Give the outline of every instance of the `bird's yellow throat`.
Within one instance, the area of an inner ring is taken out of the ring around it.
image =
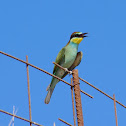
[[[71,40],[73,43],[80,44],[80,42],[84,39],[82,38],[72,38]]]

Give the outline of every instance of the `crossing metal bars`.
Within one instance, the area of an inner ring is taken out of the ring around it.
[[[43,126],[37,123],[26,119],[16,115],[10,113],[0,109],[0,112],[4,113],[8,115],[12,116],[25,121],[28,122],[32,123],[33,124],[39,126]]]
[[[73,85],[58,77],[44,70],[29,63],[28,62],[28,57],[26,57],[26,61],[24,61],[20,59],[10,55],[1,51],[0,52],[1,54],[5,55],[21,62],[26,64],[27,68],[27,81],[29,81],[28,65],[45,73],[63,82],[72,87],[73,87]],[[115,99],[114,95],[113,98],[104,92],[94,86],[88,82],[83,79],[79,77],[77,80],[78,82],[77,83],[75,78],[75,81],[74,82],[74,79],[73,78],[74,83],[75,83],[74,88],[78,85],[79,85],[79,81],[78,80],[80,79],[81,80],[98,91],[114,101],[114,107],[116,102],[117,103],[121,105],[122,107],[126,108],[126,106],[116,100]],[[30,126],[31,126],[31,124],[36,124],[34,125],[43,126],[41,125],[31,121],[31,117],[30,106],[30,97],[29,97],[29,110],[30,120],[25,119],[21,117],[15,115],[2,110],[0,110],[0,112],[2,112],[6,114],[10,115],[23,120],[31,123],[30,124]],[[85,94],[91,98],[93,98],[92,96],[88,94],[83,91],[78,88],[77,90],[79,89],[79,91],[80,91]],[[57,64],[54,62],[53,63],[62,69],[64,69],[66,72],[66,69],[65,69],[61,66]],[[84,126],[83,121],[79,124],[78,122],[78,126],[83,126],[83,124]],[[27,89],[29,90],[28,93],[29,95],[30,96],[30,92],[29,92],[31,90]],[[68,73],[70,73],[72,72],[67,70]],[[116,120],[116,124],[117,126],[117,122]],[[76,92],[75,90],[77,89],[74,89],[75,92]],[[116,113],[115,116],[117,117]],[[30,87],[28,86],[29,89]],[[80,115],[82,116],[82,114]],[[81,118],[82,121],[82,117]],[[73,73],[74,75],[74,72]]]

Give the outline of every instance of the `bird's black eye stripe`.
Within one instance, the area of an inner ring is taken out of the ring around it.
[[[74,34],[69,38],[72,39],[74,37],[80,37],[80,35],[78,34]]]

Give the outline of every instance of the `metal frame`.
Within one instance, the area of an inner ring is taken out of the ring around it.
[[[24,118],[18,116],[14,114],[12,114],[3,110],[0,110],[0,112],[4,113],[17,118],[25,121],[30,123],[30,126],[32,126],[32,124],[40,126],[43,126],[37,123],[32,121],[31,110],[30,92],[29,73],[29,69],[28,66],[30,66],[43,72],[61,81],[70,86],[71,86],[72,102],[73,110],[74,126],[76,126],[75,113],[74,106],[73,91],[73,87],[74,89],[75,96],[76,108],[77,118],[78,122],[78,126],[84,126],[83,119],[82,109],[81,100],[80,92],[84,93],[86,95],[91,98],[93,98],[92,96],[85,92],[81,90],[80,91],[79,83],[79,79],[95,89],[109,98],[114,101],[114,106],[116,122],[116,126],[118,126],[117,120],[116,103],[120,104],[122,107],[126,108],[126,106],[119,102],[120,101],[115,100],[115,95],[113,95],[113,98],[104,92],[94,86],[88,82],[78,76],[78,70],[73,70],[72,75],[73,73],[73,80],[74,84],[72,84],[72,80],[71,79],[71,83],[69,83],[62,79],[42,69],[29,63],[28,62],[28,56],[26,56],[26,61],[24,61],[20,59],[10,55],[1,51],[0,52],[0,53],[4,55],[12,58],[26,64],[27,76],[28,93],[29,112],[29,119],[31,120],[28,120]],[[53,63],[62,69],[66,71],[66,69],[61,66],[58,64],[54,62]],[[72,125],[59,118],[59,120],[63,122],[68,125],[72,126]],[[71,73],[71,71],[67,71],[69,73]],[[78,117],[79,116],[81,117]]]

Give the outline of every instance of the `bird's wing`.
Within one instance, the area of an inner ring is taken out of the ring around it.
[[[71,66],[71,67],[68,68],[69,71],[71,71],[80,64],[80,63],[82,59],[83,53],[82,52],[78,52],[76,58],[74,62]],[[62,78],[64,78],[68,73],[66,71]]]
[[[58,54],[55,61],[57,64],[61,65],[61,61],[62,63],[64,59],[65,61],[65,48],[62,48]],[[55,65],[53,70],[53,74],[54,74],[57,68],[57,66]]]
[[[74,62],[71,66],[71,67],[67,69],[70,71],[72,71],[75,67],[79,65],[82,59],[83,54],[82,51],[80,52],[78,52],[76,58]]]

